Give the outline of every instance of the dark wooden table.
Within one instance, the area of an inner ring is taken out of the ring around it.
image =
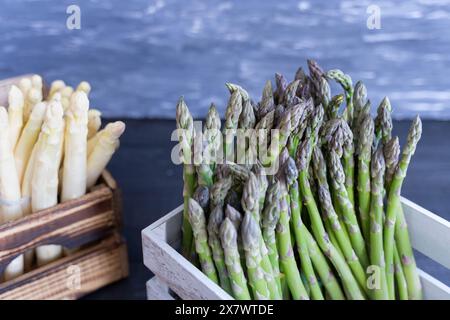
[[[146,299],[145,283],[151,276],[151,272],[146,269],[142,262],[141,230],[177,206],[182,203],[182,168],[171,163],[170,153],[175,143],[170,141],[171,134],[175,127],[175,122],[171,120],[126,120],[127,130],[122,140],[120,149],[111,162],[109,168],[123,190],[124,206],[123,215],[124,225],[123,232],[128,244],[130,267],[130,278],[111,285],[85,297],[87,299]],[[423,137],[411,164],[402,194],[422,206],[450,221],[450,122],[425,121],[423,125]],[[422,255],[417,255],[418,265],[426,271],[450,285],[450,271],[432,262]],[[400,136],[400,141],[404,142],[410,121],[395,121],[394,126],[394,133]]]

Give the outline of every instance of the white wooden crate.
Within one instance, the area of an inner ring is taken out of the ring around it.
[[[217,285],[208,279],[203,273],[177,252],[181,239],[181,227],[183,206],[180,206],[149,226],[142,231],[143,256],[145,265],[156,275],[147,282],[147,293],[149,299],[174,299],[169,293],[169,288],[182,299],[209,299],[228,300],[233,298]],[[412,244],[414,248],[438,263],[450,269],[450,222],[402,197],[402,202],[411,237]],[[450,287],[423,271],[419,270],[424,292],[425,299],[450,299]]]

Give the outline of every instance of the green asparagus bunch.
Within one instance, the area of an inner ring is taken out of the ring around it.
[[[386,97],[380,102],[375,119],[371,115],[366,86],[359,80],[354,87],[350,76],[337,69],[326,72],[313,60],[308,60],[309,75],[300,67],[291,83],[281,74],[275,74],[275,84],[266,81],[260,102],[254,103],[248,92],[239,85],[227,83],[230,95],[226,109],[223,131],[216,107],[212,103],[203,130],[194,130],[193,120],[183,99],[177,105],[177,122],[184,181],[184,200],[182,252],[227,293],[238,300],[261,299],[422,299],[422,292],[400,196],[407,170],[421,135],[421,123],[418,117],[413,122],[402,150],[397,137],[393,137],[392,105]],[[337,81],[345,92],[332,95],[329,80]],[[345,98],[345,110],[340,110]]]

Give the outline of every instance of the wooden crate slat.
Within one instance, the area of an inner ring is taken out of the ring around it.
[[[0,285],[0,299],[76,299],[99,288],[128,276],[128,264],[125,244],[121,243],[117,241],[117,236],[113,236],[98,244],[82,250],[74,254],[32,271],[21,276],[16,279]],[[71,273],[68,272],[68,267],[75,266],[79,267],[81,279],[80,288],[73,287],[69,286]]]
[[[443,283],[422,270],[420,269],[418,270],[422,285],[424,297],[429,300],[450,300],[450,288]]]
[[[69,248],[77,247],[84,244],[100,239],[113,232],[117,225],[116,214],[113,207],[113,192],[107,187],[103,185],[80,198],[65,202],[51,208],[34,213],[21,219],[4,224],[0,226],[0,271],[2,271],[11,260],[30,249],[39,245],[52,244],[59,244]]]
[[[165,238],[161,238],[164,228],[162,225],[171,219],[180,219],[180,210],[178,213],[174,210],[168,217],[159,220],[152,225],[154,229],[161,229],[154,234],[151,232],[150,227],[146,228],[142,233],[144,260],[144,264],[156,275],[164,282],[178,295],[183,299],[210,299],[229,300],[233,298],[209,279],[198,269],[194,266],[167,243]]]
[[[412,244],[413,247],[430,258],[444,266],[450,269],[450,222],[442,218],[420,206],[407,199],[402,198],[404,212],[407,222]]]
[[[147,281],[146,285],[147,293],[147,299],[150,300],[174,300],[174,297],[169,293],[169,289],[167,285],[162,281],[157,278],[159,277],[154,276],[154,277]]]

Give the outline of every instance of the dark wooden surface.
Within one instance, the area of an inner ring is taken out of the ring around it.
[[[170,141],[171,134],[175,127],[175,122],[170,120],[126,120],[127,128],[121,143],[121,147],[108,167],[122,190],[124,208],[123,212],[124,234],[128,244],[130,267],[130,278],[111,285],[85,297],[87,299],[145,299],[145,283],[152,276],[142,263],[141,230],[177,206],[182,203],[182,168],[171,163],[171,150],[175,143]],[[450,221],[450,122],[425,121],[423,125],[423,137],[411,164],[402,194],[422,206]],[[428,272],[450,284],[450,271],[433,263],[421,255],[417,255],[418,264]],[[409,121],[395,121],[394,126],[394,133],[398,135],[403,144],[409,125]]]

